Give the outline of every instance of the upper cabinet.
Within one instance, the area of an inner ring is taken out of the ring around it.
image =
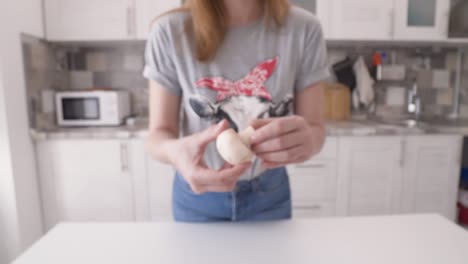
[[[331,25],[330,39],[354,40],[442,40],[448,38],[448,27],[450,4],[450,0],[339,0],[330,0],[329,4],[332,11],[328,14]]]
[[[330,38],[337,39],[365,40],[368,39],[378,40],[391,39],[393,34],[393,1],[385,0],[331,0],[332,5],[331,7],[333,11],[331,25],[332,33]]]
[[[54,41],[91,41],[132,39],[135,35],[134,16],[134,11],[131,0],[45,0],[44,5],[45,9],[46,39]]]
[[[343,40],[442,40],[448,38],[448,28],[450,4],[450,0],[289,0],[294,4],[303,8],[315,14],[321,22],[325,38]],[[54,41],[102,41],[117,40],[146,39],[150,30],[152,21],[169,10],[176,8],[182,4],[182,0],[69,0],[44,0],[46,39]]]
[[[135,0],[136,26],[136,35],[138,39],[146,39],[151,28],[152,22],[159,16],[164,13],[177,7],[181,6],[181,0]]]
[[[416,40],[442,40],[448,38],[448,28],[450,8],[450,0],[395,0],[395,26],[395,39]]]
[[[169,10],[179,6],[181,2],[180,0],[82,0],[78,1],[74,0],[45,0],[45,6],[46,39],[53,41],[99,41],[120,40],[145,39],[150,29],[151,22],[160,15]]]

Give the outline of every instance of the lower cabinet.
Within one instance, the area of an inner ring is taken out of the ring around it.
[[[304,218],[412,213],[438,213],[454,221],[461,153],[462,137],[437,135],[429,136],[412,136],[329,137],[321,153],[304,163],[288,166],[292,193],[293,217]],[[82,222],[93,221],[172,221],[172,187],[175,171],[169,166],[152,160],[146,153],[143,139],[87,140],[62,139],[37,141],[36,147],[45,224],[47,230],[62,221]]]
[[[293,218],[326,217],[335,215],[335,208],[337,192],[337,142],[336,138],[328,138],[320,154],[313,158],[301,164],[291,165],[287,167],[290,178],[293,212]]]
[[[45,224],[47,231],[61,221],[83,222],[92,221],[134,221],[134,203],[133,182],[127,158],[128,146],[126,141],[112,140],[55,140],[39,141],[36,145],[37,156]]]
[[[397,136],[381,137],[344,137],[339,139],[339,146],[338,187],[337,214],[344,216],[377,215],[398,213],[401,195],[402,177],[402,165],[400,160],[402,149],[401,142],[401,138]]]
[[[339,138],[337,207],[336,216],[349,216],[413,213],[437,213],[451,220],[455,220],[459,175],[461,164],[461,155],[462,137],[455,135],[419,135],[401,137],[397,136],[377,137],[343,137]]]
[[[172,208],[172,189],[175,170],[170,166],[151,159],[145,150],[145,141],[140,139],[131,140],[131,147],[130,158],[134,180],[135,197],[136,217],[137,221],[173,221]]]
[[[172,192],[173,182],[175,171],[169,166],[152,160],[148,157],[147,162],[148,193],[150,216],[150,220],[155,221],[166,221],[173,220],[172,209]]]
[[[450,219],[456,219],[456,204],[461,163],[461,150],[463,142],[461,137],[453,136],[413,136],[406,138],[405,143],[404,162],[405,160],[403,189],[402,192],[402,212],[407,213],[439,213]]]

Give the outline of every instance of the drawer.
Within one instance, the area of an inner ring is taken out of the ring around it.
[[[330,202],[330,203],[325,202],[323,203],[312,203],[309,205],[302,205],[304,206],[297,205],[293,205],[293,218],[312,218],[331,217],[335,216],[335,206],[334,204]]]
[[[328,160],[324,161],[320,161],[316,160],[308,163],[288,166],[288,173],[290,177],[290,182],[293,202],[304,203],[320,200],[333,200],[336,198],[337,186],[337,162]]]

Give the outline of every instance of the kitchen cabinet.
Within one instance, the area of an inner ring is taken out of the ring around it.
[[[290,181],[292,196],[293,216],[296,218],[320,217],[331,216],[335,215],[337,170],[337,139],[333,137],[328,137],[322,151],[315,157],[301,164],[291,165],[287,167],[288,173],[290,177]]]
[[[172,189],[175,172],[172,167],[154,160],[145,152],[145,141],[142,139],[132,139],[130,145],[130,161],[134,181],[135,205],[136,217],[137,221],[173,221],[172,208]]]
[[[350,136],[328,137],[322,151],[316,156],[301,164],[287,166],[291,184],[293,213],[294,218],[310,218],[340,216],[381,215],[403,213],[437,213],[454,220],[461,152],[462,136],[452,135],[429,135],[401,136],[393,135],[364,137]],[[36,150],[45,223],[48,230],[60,221],[82,222],[87,221],[172,221],[172,190],[174,171],[171,166],[152,160],[145,150],[145,142],[142,138],[104,140],[82,139],[39,140],[36,144]]]
[[[331,0],[332,10],[333,10],[331,22],[331,38],[335,39],[356,40],[387,40],[392,38],[393,32],[393,1],[385,0]]]
[[[329,39],[352,40],[440,40],[447,39],[449,19],[450,0],[310,0],[292,0],[291,2],[315,14],[321,22],[325,37]],[[115,40],[146,39],[151,27],[151,22],[157,17],[167,11],[181,5],[182,0],[98,0],[94,1],[88,0],[77,1],[69,0],[44,0],[46,39],[54,41],[92,41]]]
[[[136,22],[136,33],[138,39],[146,39],[148,34],[150,31],[152,22],[159,16],[164,13],[181,5],[181,0],[134,0],[136,4],[135,6]]]
[[[394,38],[398,40],[443,40],[448,38],[448,29],[450,9],[450,0],[395,0],[395,27]]]
[[[46,17],[45,21],[48,40],[57,41],[102,41],[113,40],[146,39],[150,29],[151,22],[158,16],[169,10],[180,6],[181,2],[180,0],[106,0],[96,0],[98,1],[86,0],[77,1],[69,0],[45,0],[45,11]]]
[[[64,221],[80,222],[87,221],[134,221],[133,182],[130,172],[130,168],[128,160],[128,142],[117,140],[68,140],[47,140],[37,142],[36,147],[37,162],[39,172],[44,218],[47,231],[58,223]]]
[[[399,211],[402,180],[402,169],[401,156],[402,150],[401,137],[397,136],[376,136],[372,137],[342,137],[339,141],[339,151],[338,158],[339,162],[338,171],[338,180],[337,215],[349,216],[393,214]]]
[[[149,215],[151,221],[173,221],[172,206],[172,195],[173,183],[175,172],[171,166],[159,162],[147,157],[147,173],[148,189]]]
[[[330,23],[330,39],[353,40],[443,40],[448,38],[448,29],[450,5],[450,0],[394,0],[390,1],[386,0],[331,0],[329,5],[332,11],[328,14]]]
[[[131,39],[135,37],[135,16],[133,0],[44,0],[45,16],[46,36],[48,40],[57,41],[90,41],[113,40],[120,40]]]
[[[405,138],[405,150],[403,159],[405,163],[403,188],[402,203],[402,212],[407,213],[432,213],[437,212],[452,220],[455,220],[458,183],[461,164],[460,160],[462,141],[461,137],[453,136],[445,136],[435,135],[433,136],[413,136]]]

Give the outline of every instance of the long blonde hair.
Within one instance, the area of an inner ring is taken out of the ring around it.
[[[168,12],[191,12],[191,19],[187,23],[187,29],[194,38],[196,55],[197,59],[203,62],[210,61],[216,54],[223,42],[228,29],[226,8],[222,0],[187,0],[183,7]],[[273,22],[277,26],[281,26],[284,22],[288,14],[290,5],[288,0],[257,0],[262,2],[265,15],[265,23]]]

